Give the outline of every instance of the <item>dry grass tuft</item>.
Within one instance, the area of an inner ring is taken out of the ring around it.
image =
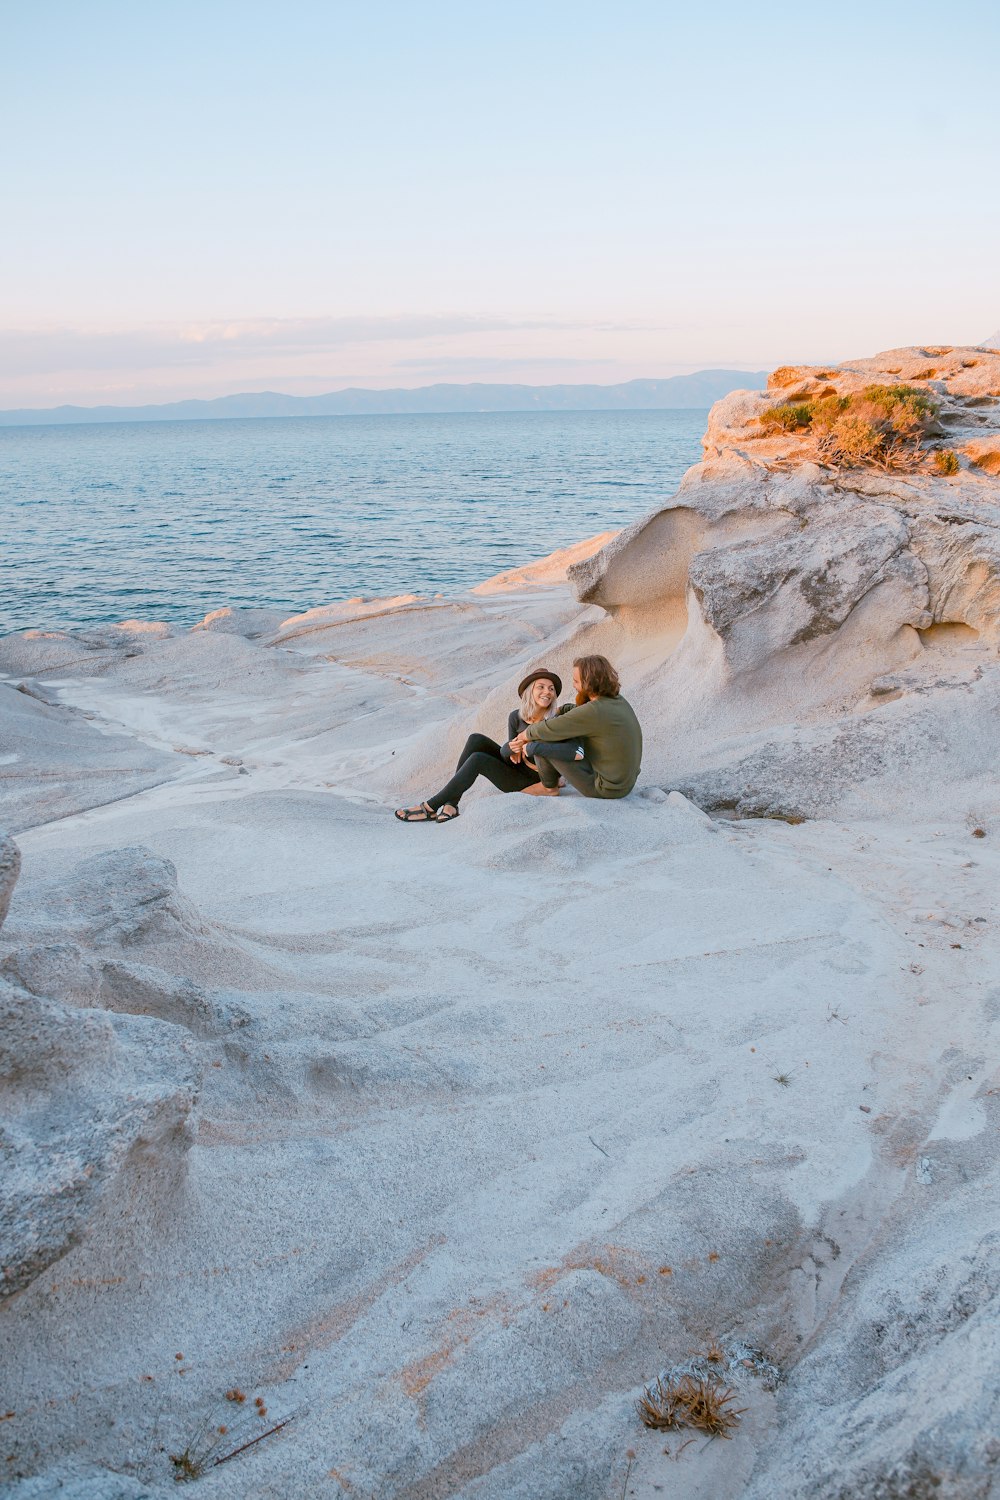
[[[932,379],[936,376],[937,372],[936,368],[929,367],[914,374],[911,378],[917,380],[927,380]]]
[[[690,1427],[716,1437],[730,1438],[746,1409],[736,1409],[731,1406],[736,1394],[733,1390],[697,1376],[684,1375],[678,1378],[665,1381],[661,1378],[652,1386],[646,1388],[636,1404],[637,1413],[646,1427],[664,1431]]]
[[[926,394],[907,384],[873,385],[851,395],[825,394],[809,401],[778,403],[759,417],[765,431],[807,432],[814,440],[818,454],[826,463],[846,467],[873,467],[887,471],[910,472],[922,465],[926,456],[922,444],[938,414],[938,406]]]
[[[204,1463],[193,1455],[190,1448],[186,1448],[180,1455],[170,1455],[170,1461],[174,1468],[174,1477],[177,1482],[188,1482],[201,1478],[205,1471]]]

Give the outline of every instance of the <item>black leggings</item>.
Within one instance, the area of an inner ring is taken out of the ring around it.
[[[516,765],[501,757],[499,744],[480,734],[471,734],[466,742],[453,777],[438,793],[427,799],[427,804],[435,811],[448,804],[457,806],[461,798],[479,776],[484,776],[502,792],[522,791],[540,780],[536,772],[523,764]]]

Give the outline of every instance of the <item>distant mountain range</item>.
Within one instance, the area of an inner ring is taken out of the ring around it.
[[[763,389],[768,373],[713,369],[659,380],[639,379],[616,385],[571,384],[543,386],[508,384],[438,384],[414,389],[374,390],[355,388],[317,396],[296,396],[270,392],[239,394],[207,400],[197,399],[142,406],[60,406],[55,408],[0,411],[0,425],[24,425],[342,415],[524,411],[684,409],[706,408],[734,389]]]

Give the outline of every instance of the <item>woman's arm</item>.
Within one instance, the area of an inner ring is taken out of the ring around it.
[[[501,746],[500,754],[502,759],[510,761],[512,757],[510,747],[510,741],[519,733],[520,719],[519,709],[515,709],[508,715],[508,742]]]

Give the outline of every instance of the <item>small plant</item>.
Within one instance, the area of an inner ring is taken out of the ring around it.
[[[690,1377],[684,1377],[679,1381],[664,1381],[661,1376],[653,1386],[647,1387],[636,1403],[636,1410],[644,1425],[655,1430],[673,1430],[687,1425],[686,1418],[687,1404],[680,1389]]]
[[[222,1446],[220,1439],[228,1429],[223,1428],[219,1429],[203,1428],[197,1435],[181,1452],[168,1454],[173,1470],[173,1478],[178,1483],[191,1482],[201,1478],[217,1461]]]
[[[762,414],[760,420],[765,430],[808,431],[815,440],[819,455],[829,463],[850,467],[874,467],[889,471],[910,471],[919,466],[923,458],[922,442],[939,411],[933,399],[912,386],[902,385],[873,385],[851,395],[826,394],[809,401],[780,403]]]
[[[782,1072],[772,1075],[773,1081],[784,1087],[789,1087],[792,1081],[794,1075],[788,1072]]]
[[[732,1389],[703,1378],[687,1374],[678,1378],[665,1380],[661,1376],[654,1385],[646,1388],[636,1404],[637,1413],[645,1425],[655,1430],[665,1431],[691,1427],[715,1437],[729,1438],[738,1426],[745,1410],[731,1407],[736,1394]]]
[[[789,431],[808,428],[812,420],[814,403],[783,403],[773,407],[761,415],[760,419],[765,428]]]
[[[960,471],[960,463],[957,455],[952,449],[944,449],[936,453],[934,457],[934,465],[939,474],[946,476],[954,475]]]

